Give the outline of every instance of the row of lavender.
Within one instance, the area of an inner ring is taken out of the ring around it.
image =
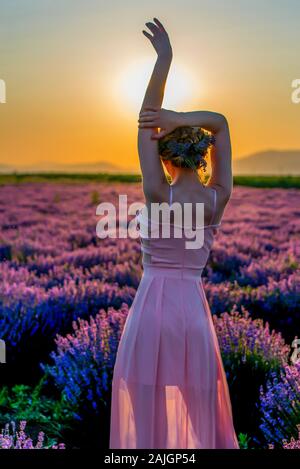
[[[85,184],[87,185],[30,184],[19,186],[4,186],[0,188],[0,224],[1,228],[0,249],[0,335],[6,340],[9,369],[13,371],[13,376],[1,376],[8,381],[34,383],[42,370],[50,377],[73,409],[75,418],[81,420],[108,408],[110,392],[111,375],[120,334],[141,275],[140,248],[137,239],[98,239],[96,233],[96,207],[99,202],[111,202],[118,205],[118,194],[127,194],[129,204],[143,199],[139,186],[133,185]],[[300,195],[297,190],[235,188],[215,243],[210,261],[205,271],[205,290],[213,311],[221,322],[217,328],[227,374],[232,391],[236,417],[240,431],[246,431],[245,422],[251,420],[256,425],[258,418],[263,418],[261,430],[266,441],[278,443],[292,435],[297,436],[297,425],[300,421],[300,381],[298,368],[291,366],[288,359],[290,351],[279,335],[269,339],[269,331],[262,324],[254,322],[242,312],[242,306],[250,312],[252,318],[262,318],[283,334],[289,344],[300,329],[299,302],[299,207]],[[288,385],[297,393],[294,401],[298,412],[288,402],[282,411],[274,403],[288,392]],[[241,404],[241,392],[252,397],[253,406]],[[244,380],[253,374],[251,393]],[[235,328],[225,326],[225,321],[233,321]],[[225,311],[231,311],[230,319],[221,315]],[[282,415],[292,416],[282,424]],[[280,430],[272,431],[275,422]],[[288,373],[292,373],[294,381],[291,387],[291,379]],[[24,367],[24,362],[31,364],[29,368]],[[250,407],[253,415],[246,415]],[[242,313],[236,317],[236,308]],[[276,399],[269,397],[277,392]],[[56,334],[60,336],[55,346]]]

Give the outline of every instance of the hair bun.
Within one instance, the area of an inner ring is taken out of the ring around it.
[[[159,153],[163,160],[170,160],[174,166],[181,167],[190,167],[195,170],[201,167],[205,172],[207,164],[205,158],[209,149],[215,142],[214,136],[205,130],[199,127],[179,127],[158,141]]]

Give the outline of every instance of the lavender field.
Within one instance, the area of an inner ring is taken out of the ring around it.
[[[67,448],[108,447],[111,378],[119,338],[142,273],[141,257],[139,241],[131,239],[99,239],[96,234],[96,207],[101,202],[112,202],[118,207],[118,194],[127,194],[129,203],[143,200],[140,184],[94,182],[61,184],[44,182],[0,186],[0,338],[6,342],[7,364],[0,364],[0,429],[11,421],[26,422],[28,430],[36,439],[41,431],[47,433],[48,447],[66,444]],[[236,186],[215,240],[209,262],[204,272],[204,287],[211,307],[231,394],[235,422],[241,448],[296,447],[300,422],[300,363],[291,362],[292,342],[296,336],[300,337],[300,280],[299,265],[300,243],[300,193],[298,189],[264,189]],[[8,427],[0,439],[0,448],[11,445]]]

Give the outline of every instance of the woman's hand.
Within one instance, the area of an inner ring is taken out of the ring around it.
[[[145,23],[153,34],[153,36],[146,31],[142,31],[145,36],[149,39],[153,46],[159,56],[163,56],[172,57],[172,49],[168,35],[164,27],[160,21],[156,18],[154,18],[155,23],[149,22]]]
[[[165,109],[163,108],[148,107],[139,113],[139,123],[138,128],[159,128],[162,130],[157,133],[152,135],[151,139],[159,139],[171,132],[176,128],[183,125],[183,113]]]

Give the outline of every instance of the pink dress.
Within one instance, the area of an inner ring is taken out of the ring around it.
[[[238,449],[239,447],[233,424],[231,404],[227,382],[209,306],[202,285],[201,275],[207,261],[212,243],[219,224],[204,225],[204,245],[198,249],[186,249],[185,237],[157,238],[140,237],[143,254],[143,274],[125,323],[119,344],[113,374],[109,449],[135,448],[154,449]],[[140,226],[147,225],[149,220],[141,210],[137,217]],[[172,202],[172,187],[170,186],[170,205]],[[214,196],[216,208],[216,190]]]

